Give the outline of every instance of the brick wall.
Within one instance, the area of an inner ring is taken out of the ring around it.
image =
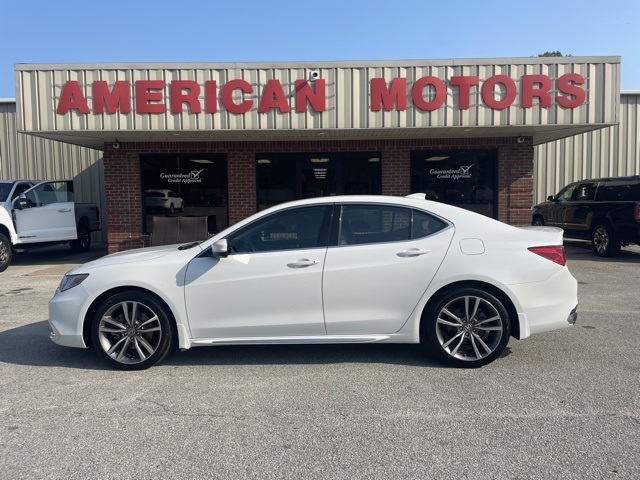
[[[106,197],[106,221],[110,253],[148,245],[148,237],[142,233],[142,197],[140,175],[140,153],[223,153],[227,154],[229,223],[235,223],[256,211],[255,159],[258,152],[315,152],[382,151],[382,193],[389,195],[406,195],[410,193],[410,155],[413,150],[462,149],[474,149],[483,148],[498,149],[498,219],[512,225],[528,225],[530,221],[530,210],[533,200],[533,166],[534,150],[531,138],[525,138],[525,142],[519,145],[514,138],[470,138],[466,139],[438,139],[327,141],[257,142],[193,142],[120,143],[120,149],[114,149],[111,143],[104,144],[105,191]]]

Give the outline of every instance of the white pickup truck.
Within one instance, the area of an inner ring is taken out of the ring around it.
[[[74,203],[73,180],[59,180],[40,182],[24,180],[0,180],[0,272],[6,270],[11,262],[12,254],[23,252],[36,248],[69,242],[73,251],[80,252],[89,250],[91,243],[91,232],[101,229],[99,208],[94,203]]]

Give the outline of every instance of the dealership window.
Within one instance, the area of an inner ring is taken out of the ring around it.
[[[227,186],[227,163],[225,154],[150,154],[141,156],[144,229],[145,233],[151,233],[152,216],[177,216],[206,217],[208,233],[214,233],[228,227]]]
[[[492,217],[496,217],[497,171],[497,150],[491,149],[482,150],[436,150],[414,151],[411,155],[411,191],[425,193],[427,199],[434,200],[454,205]]]
[[[347,194],[381,194],[381,152],[342,152],[340,153],[259,153],[256,158],[258,211],[290,200]]]

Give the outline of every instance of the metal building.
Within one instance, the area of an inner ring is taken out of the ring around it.
[[[397,195],[426,190],[446,201],[515,224],[527,224],[530,207],[570,181],[587,177],[639,173],[638,130],[638,92],[619,94],[620,57],[568,57],[558,58],[462,59],[433,61],[327,62],[251,64],[116,64],[16,65],[16,101],[0,102],[0,177],[74,178],[81,200],[99,202],[103,212],[103,239],[112,251],[146,245],[151,215],[148,192],[175,190],[190,214],[214,217],[213,228],[221,228],[271,204],[292,198],[340,193],[379,193]]]

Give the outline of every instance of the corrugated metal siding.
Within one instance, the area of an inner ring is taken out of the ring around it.
[[[30,179],[41,180],[73,178],[76,199],[80,202],[93,202],[99,204],[102,214],[105,203],[102,152],[90,149],[18,133],[16,126],[16,102],[0,102],[0,179]],[[93,234],[93,241],[103,243],[107,242],[106,229]],[[103,214],[103,228],[105,223]]]
[[[640,92],[624,93],[620,97],[620,108],[619,125],[614,126],[578,135],[561,140],[537,146],[535,152],[536,157],[534,173],[534,201],[538,203],[545,200],[547,196],[557,193],[562,187],[571,182],[584,179],[612,176],[619,176],[640,174]]]
[[[359,62],[292,64],[150,64],[16,65],[19,95],[17,100],[21,131],[57,131],[238,130],[355,129],[383,128],[608,124],[617,123],[620,64],[614,57],[560,58],[531,58],[470,60],[410,61],[405,64],[398,62]],[[91,108],[92,104],[92,85],[95,80],[105,80],[111,88],[118,79],[130,81],[131,101],[135,106],[135,81],[140,80],[164,80],[164,103],[168,108],[165,114],[139,114],[134,110],[129,114],[81,114],[75,109],[62,116],[55,112],[64,84],[70,80],[77,81]],[[434,111],[423,111],[413,106],[409,91],[406,110],[372,112],[370,106],[371,78],[385,78],[389,84],[394,78],[406,78],[409,90],[416,80],[425,76],[434,76],[448,83],[452,76],[479,76],[480,86],[471,87],[470,109],[459,110],[458,87],[447,89],[447,99],[443,106]],[[218,95],[222,85],[233,79],[243,79],[252,86],[253,92],[243,95],[235,90],[236,103],[243,98],[254,102],[250,112],[238,115],[221,108],[215,113],[190,113],[185,105],[181,113],[170,113],[170,81],[175,80],[194,80],[201,86],[200,103],[205,104],[204,83],[210,80],[217,81]],[[551,108],[522,108],[518,98],[510,107],[500,110],[491,109],[481,99],[481,86],[490,76],[504,74],[514,79],[520,92],[520,80],[523,74],[546,74],[554,80],[551,96],[553,102]],[[327,110],[319,114],[313,111],[281,113],[275,109],[263,114],[258,113],[259,95],[269,79],[278,79],[286,94],[293,98],[296,79],[307,79],[311,70],[318,70],[326,85]],[[581,74],[585,79],[586,102],[577,108],[561,108],[555,100],[558,91],[554,81],[562,75],[572,72]]]

